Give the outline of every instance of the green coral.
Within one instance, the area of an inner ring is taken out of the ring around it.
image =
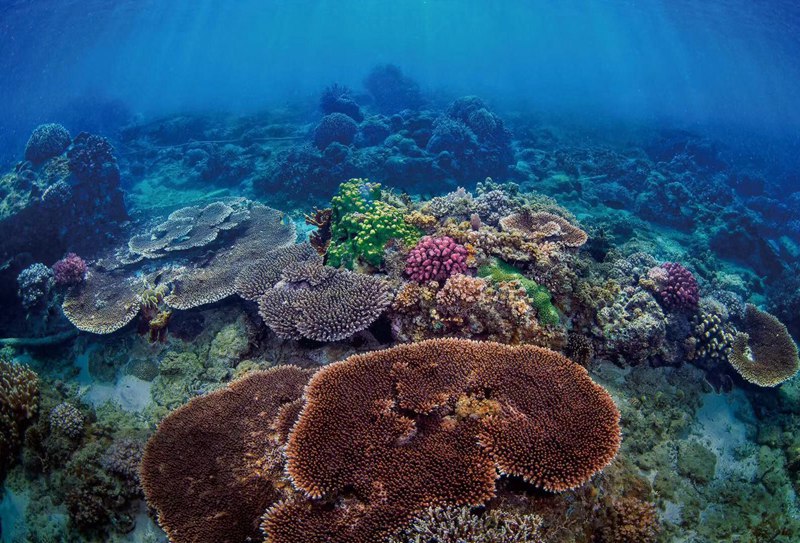
[[[539,322],[544,325],[556,325],[560,319],[558,311],[553,304],[551,294],[547,288],[524,276],[518,269],[499,259],[494,259],[492,263],[479,267],[478,276],[489,280],[494,283],[516,281],[520,283],[525,290],[531,303],[536,309]]]
[[[419,230],[405,222],[402,210],[384,200],[390,195],[384,193],[379,184],[359,179],[352,179],[341,184],[339,190],[332,200],[331,241],[327,254],[329,265],[351,269],[358,263],[365,263],[377,268],[381,265],[385,246],[391,239],[399,239],[407,245],[414,245],[422,234]]]
[[[152,398],[158,405],[170,408],[176,407],[184,403],[195,394],[198,389],[201,376],[205,368],[202,361],[194,353],[186,352],[171,352],[166,353],[159,367],[159,375],[154,379],[151,391]]]

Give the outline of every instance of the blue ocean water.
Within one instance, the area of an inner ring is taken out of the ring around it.
[[[800,386],[795,375],[800,367],[800,7],[792,2],[617,0],[602,1],[334,0],[8,1],[0,3],[0,467],[0,541],[17,543],[50,541],[395,543],[800,541]]]

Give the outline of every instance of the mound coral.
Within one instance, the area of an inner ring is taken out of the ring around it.
[[[728,361],[746,381],[764,387],[774,387],[794,376],[800,368],[797,346],[785,326],[774,316],[757,308],[750,303],[746,307],[743,331],[736,334]]]
[[[265,509],[283,496],[280,459],[279,443],[274,439],[272,425],[285,406],[300,398],[310,373],[293,366],[282,366],[263,372],[254,372],[222,389],[192,400],[165,418],[146,445],[141,465],[141,480],[148,504],[158,512],[159,523],[174,543],[216,543],[260,540],[258,522]]]
[[[22,436],[26,427],[37,415],[39,403],[39,379],[35,372],[23,365],[0,359],[0,483],[3,479],[6,470],[12,463],[22,441]]]
[[[553,351],[532,346],[510,347],[497,344],[448,339],[433,340],[355,356],[323,368],[312,379],[305,391],[306,403],[286,445],[287,471],[295,487],[310,499],[296,498],[276,505],[265,514],[263,529],[271,543],[329,541],[333,533],[339,542],[374,542],[398,529],[429,506],[482,504],[494,495],[497,472],[521,477],[542,488],[556,492],[581,485],[611,461],[620,445],[619,413],[607,392],[591,380],[584,369]],[[456,406],[465,401],[480,408],[457,417]]]
[[[350,89],[344,86],[335,83],[325,88],[320,98],[320,108],[325,115],[336,113],[345,114],[360,123],[363,119],[363,115],[358,104],[354,100]]]
[[[417,83],[403,73],[399,67],[391,64],[374,66],[364,81],[364,86],[371,95],[378,109],[383,113],[390,114],[399,112],[405,109],[417,109],[422,103],[422,97]]]
[[[54,284],[54,275],[52,270],[43,264],[39,263],[35,263],[21,271],[17,277],[18,289],[18,294],[24,308],[28,310],[44,307],[47,303],[49,296]]]
[[[273,288],[267,290],[258,299],[259,313],[267,325],[283,338],[296,339],[306,338],[319,341],[336,341],[346,338],[367,327],[378,318],[392,300],[387,283],[376,277],[324,266],[319,263],[308,262],[287,267],[283,273],[282,280]]]
[[[83,259],[74,253],[69,253],[62,259],[56,262],[52,268],[56,284],[64,286],[69,286],[77,284],[83,281],[88,270],[86,263]]]
[[[57,156],[63,153],[70,144],[71,138],[68,131],[62,125],[55,123],[50,123],[37,126],[32,133],[26,145],[24,156],[28,160],[35,164],[39,164],[50,158]]]
[[[570,248],[581,247],[589,239],[585,232],[562,217],[548,212],[534,212],[527,209],[501,218],[499,223],[504,231],[519,234],[526,238],[539,242],[555,242]]]
[[[651,270],[648,275],[649,279],[655,282],[658,296],[663,305],[668,309],[695,309],[699,302],[699,286],[695,277],[690,271],[679,263],[667,262],[658,267]]]
[[[106,138],[81,132],[74,140],[67,154],[69,161],[69,169],[81,183],[95,183],[109,185],[117,185],[120,179],[120,174],[112,145]]]
[[[447,236],[434,237],[425,235],[410,252],[407,258],[405,272],[412,280],[421,283],[432,281],[443,281],[455,274],[464,273],[467,268],[466,262],[467,254],[466,248]]]
[[[349,116],[343,113],[336,112],[325,115],[314,130],[314,144],[321,150],[325,150],[331,143],[339,143],[343,145],[350,145],[353,141],[358,130],[357,123]]]
[[[82,414],[76,407],[69,403],[63,402],[52,408],[49,414],[49,420],[51,431],[71,438],[77,438],[83,433],[84,427],[84,419]]]
[[[657,511],[652,504],[633,497],[623,497],[613,502],[607,513],[607,518],[600,534],[600,542],[605,543],[655,543],[658,539],[660,527]]]

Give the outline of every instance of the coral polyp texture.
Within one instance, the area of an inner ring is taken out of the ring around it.
[[[501,218],[499,223],[504,231],[519,234],[528,239],[543,242],[547,241],[556,242],[570,248],[580,247],[588,241],[588,234],[562,217],[548,212],[535,212],[527,209]]]
[[[69,253],[62,259],[56,262],[52,267],[56,284],[64,286],[68,286],[77,284],[83,281],[88,270],[86,262],[79,256],[74,253]]]
[[[21,444],[25,428],[32,422],[38,413],[39,401],[39,379],[36,373],[26,366],[5,360],[0,360],[0,482],[2,482],[8,467],[12,464]]]
[[[71,138],[69,133],[61,124],[54,123],[39,125],[32,133],[26,145],[24,154],[26,159],[36,164],[43,162],[48,159],[62,154],[71,143]]]
[[[777,386],[796,375],[800,366],[797,346],[785,326],[775,316],[761,310],[749,303],[746,307],[743,330],[736,334],[728,360],[737,372],[748,382],[764,387]]]
[[[307,496],[277,504],[265,515],[263,527],[270,543],[327,542],[334,533],[339,543],[376,542],[404,525],[427,507],[441,505],[480,505],[494,496],[497,474],[516,475],[545,490],[562,491],[585,483],[613,459],[620,445],[619,412],[607,392],[589,378],[586,370],[554,351],[531,346],[515,347],[463,340],[432,340],[354,356],[321,369],[312,379],[305,392],[306,403],[287,443],[287,471],[295,487]]]
[[[245,265],[237,275],[234,286],[237,293],[246,300],[255,301],[268,290],[280,281],[282,273],[289,265],[300,262],[305,262],[322,264],[322,258],[310,244],[302,243],[279,248],[267,253],[261,258]]]
[[[406,260],[405,273],[413,280],[420,283],[424,283],[428,281],[442,281],[455,274],[464,273],[467,269],[466,261],[467,257],[467,249],[462,245],[457,243],[451,238],[447,236],[434,237],[425,235],[410,252]]]
[[[391,293],[387,283],[379,278],[325,266],[319,263],[309,262],[290,265],[284,270],[282,280],[262,294],[258,299],[259,313],[266,324],[282,338],[293,339],[305,338],[320,341],[338,341],[366,328],[376,320],[391,302]]]
[[[698,283],[692,272],[679,263],[667,262],[649,272],[649,278],[655,282],[659,299],[667,309],[692,309],[697,307],[700,298]]]
[[[260,541],[259,520],[264,511],[283,496],[281,470],[279,444],[273,435],[272,425],[283,407],[299,399],[311,373],[293,366],[281,366],[262,372],[251,373],[227,387],[195,399],[174,411],[160,423],[156,432],[147,443],[141,464],[141,481],[148,504],[158,512],[158,521],[173,543],[239,543],[243,541]]]

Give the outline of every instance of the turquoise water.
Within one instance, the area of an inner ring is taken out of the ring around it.
[[[800,542],[800,415],[797,342],[800,337],[799,10],[792,2],[678,1],[538,2],[410,1],[70,2],[7,2],[0,6],[0,525],[0,542],[25,543],[86,541],[200,543],[762,542]]]

